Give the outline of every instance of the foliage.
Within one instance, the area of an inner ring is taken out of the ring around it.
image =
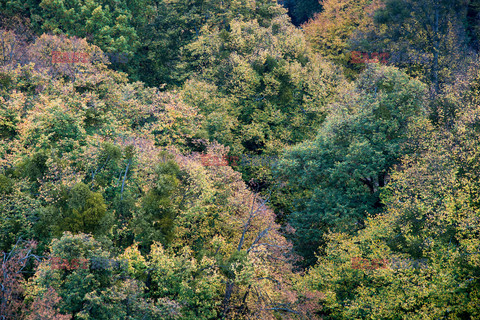
[[[62,260],[61,268],[47,261],[43,262],[30,280],[26,300],[28,305],[39,309],[38,314],[30,313],[32,317],[59,312],[83,319],[116,317],[136,319],[140,314],[151,319],[182,318],[214,318],[221,315],[246,318],[253,314],[267,319],[281,313],[287,315],[312,314],[319,306],[311,302],[314,297],[295,285],[290,246],[280,232],[273,213],[251,195],[239,175],[230,168],[204,168],[198,155],[181,155],[181,151],[187,151],[195,136],[203,134],[199,127],[202,119],[195,109],[183,103],[180,95],[160,92],[137,83],[128,83],[123,75],[106,69],[101,62],[86,63],[84,67],[96,73],[70,77],[44,59],[49,53],[43,50],[60,41],[56,36],[47,36],[30,46],[28,51],[38,56],[39,64],[2,69],[12,80],[12,87],[3,91],[5,102],[1,110],[19,111],[11,132],[2,145],[2,197],[16,197],[15,207],[9,207],[20,222],[4,239],[6,247],[19,236],[35,237],[44,246],[48,244],[51,261]],[[177,262],[180,269],[192,260],[191,270],[178,269],[180,277],[162,278],[160,259]],[[116,259],[119,255],[127,258],[127,265],[111,268],[97,267],[94,262],[99,259]],[[76,268],[72,259],[86,259],[91,261],[87,269]],[[248,219],[252,201],[255,208],[262,207],[260,215]],[[226,148],[212,144],[210,152],[226,154]],[[160,241],[164,247],[163,258],[158,250],[151,252],[150,245],[158,248]],[[172,291],[163,293],[159,290],[167,282]],[[138,245],[141,254],[132,254],[132,245]],[[73,40],[63,50],[72,50]],[[193,248],[183,255],[182,247]],[[13,88],[26,88],[19,92]],[[194,278],[192,283],[182,283]],[[199,232],[192,232],[195,225]],[[244,244],[239,248],[240,238]]]
[[[327,113],[326,105],[333,101],[339,86],[343,85],[343,78],[339,70],[312,53],[300,31],[291,26],[286,16],[279,16],[265,25],[255,21],[243,21],[235,20],[230,23],[228,31],[220,29],[202,29],[198,40],[186,47],[187,66],[193,67],[194,76],[183,85],[182,96],[188,105],[197,106],[204,117],[202,124],[202,138],[209,141],[215,141],[230,147],[231,156],[252,155],[278,155],[284,147],[313,138],[317,129],[323,121]],[[244,180],[257,185],[256,191],[261,191],[264,196],[273,191],[272,205],[280,210],[286,211],[288,207],[274,189],[276,184],[269,168],[264,166],[241,168]],[[200,147],[194,151],[203,151]]]
[[[137,319],[141,315],[149,319],[162,319],[168,312],[168,306],[154,303],[142,294],[143,284],[127,277],[126,263],[111,263],[110,254],[105,250],[103,245],[86,234],[73,235],[69,233],[65,233],[62,238],[53,240],[50,249],[50,260],[55,258],[70,261],[74,259],[85,259],[89,262],[87,268],[54,268],[48,260],[43,262],[29,283],[27,298],[31,299],[37,295],[41,295],[51,288],[56,291],[63,301],[59,304],[60,309],[71,314],[76,318],[83,319]]]
[[[398,319],[399,315],[407,319],[474,318],[479,316],[476,306],[479,300],[478,289],[479,248],[478,225],[478,158],[479,154],[478,137],[478,105],[474,104],[460,111],[452,129],[436,128],[426,120],[419,122],[409,130],[409,141],[415,152],[405,156],[401,164],[392,176],[392,183],[383,191],[383,200],[386,206],[385,213],[367,220],[366,228],[353,237],[340,233],[330,235],[326,254],[311,271],[306,281],[314,288],[325,293],[325,314],[328,318],[347,319],[354,317]],[[353,270],[350,265],[350,258],[360,256],[371,258],[402,258],[427,259],[427,268],[420,269],[410,266],[403,270],[383,269],[368,271]]]
[[[39,201],[29,194],[26,181],[22,180],[18,181],[9,178],[4,175],[0,175],[0,250],[6,252],[10,251],[19,238],[28,239],[32,239],[35,234],[34,226],[38,217],[37,210],[40,208]]]
[[[15,1],[2,1],[0,5],[7,16],[12,16],[21,13],[30,18],[30,26],[38,33],[52,33],[58,35],[63,34],[69,36],[75,36],[83,38],[96,45],[106,52],[120,52],[132,57],[140,45],[139,38],[139,28],[147,23],[154,12],[154,7],[152,1],[87,1],[52,1],[48,0],[36,1]]]
[[[22,241],[19,239],[15,244],[10,251],[2,251],[0,267],[1,271],[0,284],[0,316],[4,319],[19,319],[29,313],[28,319],[38,319],[30,313],[33,308],[28,308],[22,299],[24,291],[25,280],[24,276],[29,267],[32,263],[37,264],[39,259],[33,252],[38,244],[33,241]],[[68,315],[59,314],[56,305],[60,301],[54,292],[50,292],[52,296],[52,300],[44,300],[40,301],[36,300],[34,304],[37,314],[48,314],[49,319],[55,319],[59,320],[70,319]]]
[[[0,0],[0,281],[0,318],[5,319],[406,319],[475,319],[479,317],[479,200],[480,64],[475,61],[478,50],[478,1],[410,0],[283,1],[296,25],[311,19],[298,29],[281,4],[271,0],[188,1],[184,0]],[[384,52],[395,67],[352,60],[354,52]],[[227,163],[226,159],[280,157],[275,166]],[[106,57],[114,53],[127,55],[128,62],[120,65]]]
[[[26,319],[31,320],[49,319],[56,320],[67,320],[71,319],[71,315],[64,315],[59,313],[57,306],[61,300],[61,299],[53,288],[48,288],[48,290],[42,295],[37,296],[33,302],[30,307],[30,311]]]
[[[305,263],[310,264],[314,261],[314,250],[323,244],[322,235],[330,229],[351,233],[361,228],[367,211],[373,214],[380,212],[382,207],[379,197],[380,190],[387,184],[389,171],[404,154],[411,152],[404,146],[407,140],[407,130],[410,123],[425,112],[424,100],[425,88],[421,83],[390,67],[372,66],[363,73],[355,83],[347,88],[337,103],[331,106],[332,112],[319,132],[316,139],[296,146],[287,151],[278,168],[279,176],[286,180],[296,192],[296,206],[290,218],[291,224],[296,230],[295,238],[299,252],[307,259]]]
[[[184,80],[190,76],[192,68],[178,67],[184,62],[185,56],[184,50],[190,44],[198,40],[201,29],[212,29],[228,31],[230,22],[236,19],[243,21],[257,21],[262,25],[267,25],[272,19],[285,13],[284,9],[274,1],[262,0],[256,1],[248,0],[234,1],[230,0],[222,1],[209,1],[163,0],[158,2],[156,9],[157,14],[152,22],[145,26],[142,32],[142,42],[143,46],[139,52],[140,61],[139,66],[142,76],[142,80],[149,84],[169,84],[181,86]]]
[[[202,27],[218,27],[222,29],[228,28],[228,23],[234,19],[249,20],[257,20],[263,25],[275,17],[285,14],[285,9],[275,2],[267,0],[255,1],[248,0],[236,1],[200,1],[170,0],[154,1],[148,0],[126,1],[97,0],[91,1],[54,1],[48,0],[36,1],[32,0],[24,1],[14,0],[12,1],[0,1],[0,7],[7,17],[14,17],[19,14],[29,18],[27,25],[39,34],[43,32],[84,38],[104,51],[126,54],[130,62],[125,65],[114,65],[114,69],[127,71],[136,80],[141,80],[151,85],[157,86],[164,84],[181,85],[181,81],[187,77],[176,65],[183,60],[183,48],[197,38]]]
[[[431,85],[436,93],[440,93],[442,83],[449,83],[455,79],[456,75],[471,58],[467,42],[465,23],[468,1],[455,2],[439,0],[423,0],[419,1],[385,1],[385,7],[375,13],[375,23],[377,27],[370,37],[366,37],[365,42],[369,42],[368,46],[384,49],[391,52],[390,59],[396,65],[405,69],[407,73]]]
[[[197,41],[188,46],[190,58],[196,69],[201,71],[198,77],[186,83],[184,90],[185,102],[198,106],[207,117],[204,125],[211,139],[231,147],[233,153],[237,154],[245,150],[252,153],[276,153],[284,146],[300,142],[312,136],[312,129],[321,123],[326,113],[325,106],[334,96],[338,82],[342,80],[335,68],[312,55],[302,35],[288,24],[284,15],[271,21],[266,27],[256,22],[231,21],[230,32],[203,29],[202,34]],[[209,98],[205,99],[208,92]]]
[[[352,42],[356,34],[363,35],[373,28],[373,14],[381,5],[381,1],[373,0],[326,0],[322,2],[323,11],[319,13],[312,19],[303,25],[306,37],[313,49],[324,57],[333,61],[344,68],[346,76],[350,78],[357,75],[362,70],[362,66],[352,63],[352,52],[355,48]]]
[[[156,172],[157,178],[151,188],[142,199],[141,209],[135,219],[135,228],[136,240],[140,242],[148,249],[154,240],[165,244],[169,243],[174,236],[174,222],[177,213],[180,200],[179,196],[174,194],[180,182],[178,178],[180,172],[178,167],[172,159],[168,160],[168,155],[166,154],[167,159],[164,163],[159,163]]]
[[[108,235],[114,223],[119,225],[122,231],[132,220],[135,201],[144,196],[143,186],[139,189],[154,172],[154,167],[151,163],[155,142],[165,145],[175,143],[181,148],[185,148],[196,133],[199,119],[193,107],[186,107],[174,93],[160,93],[157,89],[147,88],[141,83],[127,83],[127,79],[121,74],[107,70],[101,61],[83,63],[82,67],[95,73],[77,74],[73,66],[62,66],[50,63],[52,50],[73,51],[73,46],[91,53],[99,49],[88,44],[83,40],[44,35],[23,50],[38,63],[12,68],[12,64],[5,65],[2,70],[3,74],[10,79],[10,87],[2,89],[1,105],[2,133],[0,164],[4,173],[1,177],[2,212],[2,246],[6,251],[18,236],[37,236],[43,246],[49,243],[52,236],[59,236],[63,231],[82,232],[91,232],[97,235]],[[123,231],[116,234],[117,240],[128,246],[133,240],[133,233]]]
[[[80,183],[74,186],[69,192],[63,192],[66,194],[53,206],[47,206],[42,213],[42,223],[52,227],[54,235],[59,235],[64,231],[70,231],[76,234],[80,232],[101,235],[108,232],[112,223],[112,218],[108,213],[102,194],[90,191],[87,185]]]

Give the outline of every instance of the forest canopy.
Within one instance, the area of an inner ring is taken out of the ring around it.
[[[212,319],[480,319],[480,83],[479,44],[480,2],[435,0],[290,0],[279,3],[269,0],[186,1],[182,0],[70,0],[0,0],[0,297],[0,318],[5,320],[76,319]]]

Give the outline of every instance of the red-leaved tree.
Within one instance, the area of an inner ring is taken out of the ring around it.
[[[0,271],[0,320],[15,320],[19,319],[38,320],[66,320],[71,319],[71,315],[65,315],[59,314],[57,306],[61,298],[56,293],[51,287],[42,295],[38,295],[28,307],[24,300],[24,290],[25,280],[24,273],[29,262],[32,261],[35,268],[41,259],[33,253],[38,244],[34,241],[23,241],[19,239],[10,252],[1,252]]]
[[[25,281],[23,274],[23,272],[27,265],[28,261],[33,258],[39,259],[31,252],[36,248],[37,243],[33,241],[24,242],[19,239],[13,248],[10,252],[2,252],[1,255],[0,268],[1,272],[0,277],[0,319],[2,320],[19,319],[24,305],[23,300],[23,285]]]

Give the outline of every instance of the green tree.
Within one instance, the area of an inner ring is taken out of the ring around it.
[[[178,302],[184,304],[182,311],[182,319],[218,319],[218,306],[220,303],[219,299],[222,289],[221,276],[216,266],[212,265],[215,261],[205,257],[199,262],[193,257],[193,253],[187,246],[175,256],[170,256],[165,252],[160,244],[153,244],[151,251],[152,282],[153,280],[157,288],[153,293],[153,296],[162,298],[169,297],[177,297]]]
[[[159,164],[156,171],[157,179],[154,185],[141,200],[141,208],[137,213],[134,224],[136,238],[142,245],[142,249],[148,249],[153,241],[158,241],[166,245],[174,238],[174,224],[175,218],[178,212],[179,199],[178,194],[178,189],[180,182],[179,178],[180,172],[179,167],[171,157],[167,155],[166,161]]]
[[[184,248],[188,246],[194,253],[190,253],[205,267],[200,269],[203,275],[211,274],[220,276],[222,286],[221,291],[212,296],[213,301],[201,302],[205,305],[216,306],[216,312],[220,317],[231,318],[250,318],[273,319],[277,316],[285,316],[315,319],[314,313],[320,306],[312,302],[310,294],[315,297],[315,292],[306,292],[293,284],[297,276],[293,271],[292,264],[297,257],[291,253],[291,245],[280,232],[280,226],[275,221],[275,214],[267,205],[269,199],[264,199],[248,190],[238,173],[228,166],[198,166],[198,156],[193,162],[191,157],[180,157],[179,163],[183,171],[182,182],[183,186],[182,197],[187,206],[180,211],[175,222],[175,238],[165,250],[170,257],[184,255]],[[217,144],[207,145],[207,154],[220,159],[229,149]]]
[[[229,147],[231,156],[254,155],[276,156],[284,147],[313,138],[318,127],[323,121],[327,113],[327,104],[333,101],[339,87],[344,81],[340,70],[312,53],[301,31],[290,24],[287,16],[282,15],[263,25],[259,22],[233,20],[229,25],[229,30],[212,29],[202,29],[199,39],[186,47],[187,66],[194,66],[193,71],[198,70],[197,75],[183,85],[182,95],[187,104],[198,107],[200,112],[204,117],[201,134],[205,140],[216,141]],[[245,181],[252,180],[261,185],[264,193],[275,184],[271,174],[271,168],[263,166],[241,168]],[[272,203],[281,203],[280,199],[273,199]]]
[[[202,28],[208,29],[215,28],[221,30],[228,30],[230,22],[235,19],[245,21],[256,20],[262,25],[266,25],[274,18],[285,13],[284,9],[274,1],[261,0],[257,1],[246,0],[236,1],[229,0],[223,1],[218,0],[212,1],[198,0],[194,1],[180,0],[162,0],[157,3],[157,14],[154,20],[142,30],[142,42],[143,46],[139,51],[142,80],[151,85],[170,84],[179,86],[190,76],[195,72],[194,68],[182,66],[185,62],[185,47],[199,38]]]
[[[478,304],[480,300],[478,279],[480,246],[478,231],[480,221],[478,162],[480,156],[479,139],[478,105],[466,105],[451,129],[435,128],[426,118],[410,128],[409,139],[414,152],[405,156],[401,164],[392,175],[392,181],[382,194],[386,209],[381,215],[368,219],[365,229],[354,236],[338,233],[330,235],[326,255],[322,257],[306,278],[312,287],[326,293],[324,314],[330,319],[373,318],[398,319],[399,314],[408,319],[470,319],[479,317]],[[352,268],[352,258],[361,257],[368,259],[385,259],[389,262],[387,268]],[[397,267],[390,259],[425,259],[426,265],[420,267],[414,263],[407,263]]]
[[[114,258],[104,249],[106,245],[97,241],[91,236],[83,234],[73,235],[67,232],[59,239],[53,239],[50,248],[50,259],[43,262],[39,267],[34,277],[29,281],[27,299],[32,299],[36,296],[44,294],[50,288],[54,289],[62,299],[59,305],[59,309],[70,314],[79,319],[137,319],[141,317],[152,320],[173,319],[168,317],[169,313],[168,306],[161,302],[155,303],[147,298],[142,293],[144,286],[141,282],[127,278],[127,263]]]
[[[367,212],[374,214],[380,212],[382,207],[379,197],[380,191],[388,182],[390,170],[404,154],[410,152],[405,146],[407,130],[412,120],[425,113],[424,99],[425,86],[417,80],[413,80],[395,68],[380,66],[372,66],[359,76],[358,80],[344,91],[337,102],[331,106],[331,113],[313,141],[305,142],[287,150],[278,167],[278,173],[293,189],[297,198],[290,220],[293,227],[297,230],[295,237],[297,250],[306,258],[306,264],[313,264],[315,250],[324,243],[322,239],[323,234],[330,229],[346,232],[354,232],[362,228]]]
[[[32,239],[36,236],[34,228],[36,220],[38,219],[38,211],[40,207],[39,201],[31,196],[28,191],[27,181],[17,181],[0,174],[0,251],[8,252],[19,238],[26,239]]]
[[[69,36],[87,37],[92,43],[98,46],[106,52],[122,52],[131,56],[139,45],[137,32],[132,24],[134,19],[126,1],[119,2],[109,1],[91,1],[87,2],[79,1],[62,1],[58,2],[45,0],[38,5],[42,8],[42,16],[43,20],[42,29],[43,32],[52,32],[55,34],[64,33]],[[143,1],[145,10],[148,12],[148,2]]]
[[[110,232],[112,224],[113,217],[111,213],[107,211],[107,207],[103,197],[100,193],[92,192],[86,184],[78,183],[70,190],[63,190],[63,195],[57,204],[48,206],[43,209],[41,214],[42,218],[42,225],[48,228],[51,228],[54,235],[59,235],[66,230],[74,233],[89,233],[97,235],[105,235]]]

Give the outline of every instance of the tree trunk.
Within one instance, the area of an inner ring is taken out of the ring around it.
[[[123,178],[121,190],[121,200],[123,200],[123,196],[124,186],[126,178],[128,172],[129,166],[131,163],[131,159],[130,159],[127,165],[125,173]]]
[[[234,282],[232,280],[228,280],[226,284],[225,294],[223,303],[222,304],[222,314],[221,318],[222,320],[226,319],[227,316],[229,311],[230,300],[233,290],[234,286]]]
[[[434,84],[435,92],[437,95],[439,91],[439,83],[438,76],[439,68],[438,64],[439,56],[439,8],[438,1],[435,5],[435,17],[433,29],[434,33],[434,44],[433,42],[434,57],[432,74]]]

